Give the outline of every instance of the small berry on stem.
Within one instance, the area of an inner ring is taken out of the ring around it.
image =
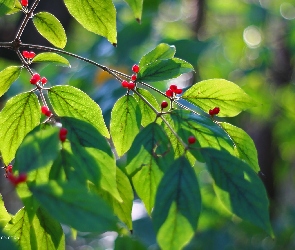
[[[42,114],[43,114],[48,117],[49,117],[53,114],[52,113],[49,109],[48,107],[44,106],[42,106],[41,109]]]
[[[220,112],[220,108],[218,107],[213,108],[215,109],[210,109],[209,111],[209,115],[213,117],[213,116],[218,114]]]
[[[30,83],[36,85],[34,84],[38,84],[37,83],[40,79],[40,75],[37,73],[36,73],[31,77],[30,82]]]
[[[168,102],[164,101],[161,103],[161,108],[163,109],[168,107]]]
[[[196,142],[196,138],[193,136],[189,136],[188,139],[188,143],[190,144],[194,144]]]
[[[137,75],[135,74],[134,73],[131,77],[132,82],[133,81],[136,81],[137,79]]]
[[[166,96],[169,97],[173,97],[173,91],[170,89],[169,88],[166,92]]]
[[[131,90],[135,88],[135,83],[133,82],[129,82],[128,85],[128,89],[132,89]]]
[[[129,85],[128,81],[124,80],[121,82],[122,86],[122,87],[127,88],[128,88],[128,83]]]
[[[36,55],[33,51],[29,52],[27,51],[23,51],[22,54],[26,59],[33,59]]]
[[[176,94],[181,94],[182,93],[182,89],[177,89],[173,92]]]
[[[172,84],[171,84],[169,88],[171,89],[169,90],[172,90],[174,92],[178,89],[176,85]]]
[[[28,5],[28,0],[21,0],[21,4],[22,6],[27,7]]]
[[[66,140],[67,132],[68,132],[66,128],[61,128],[59,132],[59,137],[60,141],[64,142]]]
[[[132,66],[132,70],[133,72],[138,73],[140,69],[138,65],[136,64]]]
[[[46,77],[42,77],[41,80],[41,82],[44,86],[47,82],[47,78]]]
[[[15,186],[17,186],[19,183],[26,182],[27,178],[27,175],[25,173],[21,173],[17,176],[16,177],[13,173],[9,173],[7,176],[7,177],[11,183]]]

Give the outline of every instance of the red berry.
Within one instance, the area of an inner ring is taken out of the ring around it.
[[[66,139],[67,132],[68,132],[66,128],[61,128],[59,134],[59,138],[63,143]]]
[[[49,110],[47,106],[42,106],[41,109],[42,114],[46,114],[47,110],[48,112]]]
[[[182,93],[182,89],[177,89],[173,92],[176,94],[181,94]]]
[[[41,82],[44,86],[47,82],[47,78],[43,77],[41,78]]]
[[[28,55],[29,57],[27,58],[32,59],[37,55],[32,51],[28,53],[30,54]]]
[[[173,91],[169,89],[166,91],[166,96],[169,97],[173,97]]]
[[[167,107],[168,107],[168,102],[164,101],[161,103],[161,108],[163,109]]]
[[[20,183],[25,182],[27,179],[27,175],[24,173],[23,173],[19,174],[19,175],[16,179],[16,185]]]
[[[214,114],[216,115],[220,112],[220,108],[219,107],[215,107],[213,110]]]
[[[135,87],[135,83],[133,82],[129,82],[128,85],[128,89],[134,89]]]
[[[171,89],[174,93],[177,89],[177,86],[173,84],[171,85],[170,85],[169,89],[170,87],[170,91]]]
[[[37,83],[40,79],[40,75],[37,73],[35,73],[31,78],[30,80],[31,84],[37,84]]]
[[[214,114],[215,114],[213,110],[210,109],[209,111],[209,115],[214,116]]]
[[[136,64],[132,66],[132,70],[133,72],[138,73],[140,69],[138,65]]]
[[[29,58],[29,56],[30,52],[26,51],[23,51],[22,54],[25,58]]]
[[[122,87],[127,88],[128,88],[128,83],[129,85],[128,81],[124,80],[123,80],[121,84],[122,84]]]
[[[12,173],[12,170],[13,166],[12,165],[8,165],[6,168],[6,172]]]
[[[22,6],[27,7],[28,5],[28,0],[21,0],[21,4]]]
[[[137,79],[137,75],[135,74],[134,73],[131,77],[132,82],[133,81],[136,81]]]
[[[194,144],[196,142],[196,138],[193,136],[189,136],[188,139],[188,143],[190,144]]]

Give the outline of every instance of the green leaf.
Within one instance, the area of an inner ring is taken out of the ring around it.
[[[30,224],[29,220],[28,215],[26,212],[25,208],[21,208],[23,209],[19,210],[9,223],[5,226],[4,230],[7,234],[12,236],[11,238],[21,250],[29,250],[33,249],[31,245],[30,238]]]
[[[114,197],[104,190],[96,188],[90,185],[90,188],[99,194],[103,199],[105,201],[112,207],[114,212],[122,222],[126,224],[130,231],[131,229],[132,231],[132,220],[131,215],[134,197],[132,188],[128,178],[118,167],[116,170],[116,185],[118,189],[119,193],[122,198],[122,200],[120,203],[118,200],[114,199]]]
[[[26,136],[23,142],[17,151],[15,159],[14,170],[18,170],[20,172],[28,172],[35,169],[47,166],[47,165],[51,165],[56,158],[58,154],[59,150],[59,144],[58,129],[52,127],[44,129],[42,126],[39,126]]]
[[[55,220],[43,209],[39,208],[32,222],[32,226],[31,239],[32,249],[53,250],[53,249],[60,250],[65,250],[65,237],[61,225]]]
[[[3,109],[0,113],[0,142],[1,140],[0,148],[2,155],[3,161],[7,166],[15,156],[17,149],[26,135],[35,127],[40,123],[41,114],[40,107],[37,96],[32,92],[27,92],[15,96],[8,101]]]
[[[57,64],[61,64],[63,66],[71,67],[71,66],[68,60],[62,56],[59,55],[55,53],[49,52],[46,52],[38,54],[33,58],[32,62],[35,63],[49,62]]]
[[[43,207],[49,212],[51,216],[59,221],[72,227],[80,231],[97,232],[116,231],[117,227],[116,225],[117,221],[116,217],[111,213],[111,209],[99,196],[89,192],[85,187],[72,182],[64,183],[58,183],[54,181],[50,181],[46,184],[38,186],[31,186],[30,189]]]
[[[182,94],[182,98],[198,106],[206,112],[215,107],[220,107],[220,112],[217,116],[226,117],[226,116],[231,117],[238,115],[241,112],[251,107],[255,106],[255,101],[249,96],[237,85],[229,81],[222,79],[208,79],[195,84]]]
[[[137,21],[140,23],[141,21],[143,5],[143,0],[124,0],[131,8]]]
[[[258,162],[258,156],[256,148],[254,143],[250,136],[244,131],[243,130],[228,123],[219,123],[222,127],[229,135],[233,141],[234,142],[236,151],[239,158],[246,161],[253,170],[258,173],[260,169]]]
[[[3,16],[13,9],[15,4],[15,0],[0,0],[0,17]]]
[[[127,236],[119,236],[115,241],[115,246],[114,250],[120,250],[124,249],[133,250],[147,250],[147,249],[142,243],[135,239]]]
[[[227,209],[241,218],[248,221],[261,228],[271,235],[273,235],[269,218],[269,209],[268,211],[269,203],[266,191],[263,184],[257,175],[246,163],[224,151],[220,151],[210,148],[200,149],[206,161],[207,167],[215,182],[214,188],[218,197]]]
[[[127,165],[126,170],[129,175],[132,176],[132,183],[138,195],[144,203],[148,213],[150,214],[154,205],[155,197],[158,185],[163,175],[163,173],[168,167],[173,160],[172,153],[173,155],[173,150],[170,145],[168,138],[161,126],[155,123],[151,123],[141,131],[136,137],[132,146],[127,155]]]
[[[168,80],[180,76],[181,74],[190,72],[194,70],[193,66],[187,62],[178,58],[172,58],[174,59],[158,60],[157,60],[141,68],[138,74],[137,79],[138,82],[142,81],[143,82],[155,82],[164,80]]]
[[[64,2],[71,15],[86,29],[94,33],[105,37],[113,44],[117,44],[116,17],[116,10],[114,5],[111,0],[82,0],[76,1],[68,0],[64,0]]]
[[[175,46],[171,46],[167,44],[163,43],[161,43],[154,49],[142,57],[139,63],[140,68],[143,68],[144,66],[149,64],[158,60],[161,60],[170,59],[174,57],[176,50]]]
[[[22,68],[22,67],[15,66],[11,66],[6,68],[0,72],[0,96],[7,92],[13,82],[17,80],[20,75]]]
[[[118,99],[113,108],[111,114],[110,131],[114,145],[118,155],[121,156],[128,151],[131,146],[134,139],[140,129],[141,117],[141,113],[137,102],[134,97],[129,95],[126,95]]]
[[[155,122],[156,118],[156,114],[141,98],[136,95],[134,96],[137,101],[142,115],[141,124],[144,127],[153,122]],[[159,110],[159,105],[155,97],[147,90],[139,88],[137,88],[137,91],[152,105],[155,109]]]
[[[15,0],[15,3],[14,8],[12,8],[8,13],[7,11],[7,15],[10,15],[18,12],[22,10],[22,6],[19,0]],[[1,6],[0,8],[1,10]],[[0,1],[1,3],[1,0]]]
[[[67,42],[67,39],[65,31],[62,25],[57,18],[53,15],[49,13],[45,12],[39,12],[33,16],[33,22],[35,26],[39,33],[51,43],[55,46],[59,48],[64,48]]]
[[[7,211],[5,207],[5,206],[2,195],[0,193],[0,228],[5,226],[7,223],[8,222],[10,221],[11,217],[9,213]]]
[[[197,228],[198,219],[201,211],[201,199],[199,187],[195,172],[185,157],[181,157],[175,161],[168,171],[165,174],[160,183],[156,197],[155,207],[152,215],[153,221],[157,235],[157,240],[162,250],[172,250],[181,249],[191,240]]]
[[[65,85],[63,86],[55,86],[49,89],[48,92],[49,99],[52,105],[54,110],[58,116],[65,116],[72,117],[88,122],[94,126],[103,136],[109,138],[109,133],[104,121],[100,107],[84,92],[72,86]]]

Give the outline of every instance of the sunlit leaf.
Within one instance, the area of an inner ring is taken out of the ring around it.
[[[175,46],[172,46],[164,43],[160,43],[162,44],[157,45],[157,47],[142,57],[139,63],[140,68],[142,68],[142,67],[158,60],[161,60],[170,59],[174,57],[176,50]]]
[[[97,1],[89,0],[80,0],[76,1],[68,0],[64,0],[65,4],[68,9],[70,13],[83,27],[92,32],[105,37],[113,44],[117,44],[116,17],[116,10],[114,5],[111,0],[95,0]]]
[[[56,158],[58,154],[59,150],[59,145],[58,128],[46,128],[38,127],[26,136],[18,150],[17,150],[15,159],[14,170],[18,170],[20,172],[28,172],[35,169],[47,166],[49,164],[51,165]]]
[[[140,22],[141,20],[143,4],[143,0],[123,0],[128,3],[128,4],[131,8],[137,21]]]
[[[156,118],[156,113],[152,110],[150,106],[145,103],[141,98],[136,95],[135,94],[135,98],[138,102],[139,107],[142,115],[141,124],[144,127],[153,122],[155,122]],[[145,99],[147,101],[157,110],[159,110],[159,105],[157,101],[153,95],[147,90],[139,88],[137,88],[137,90]]]
[[[121,156],[129,150],[135,137],[139,131],[140,127],[141,119],[141,113],[137,102],[134,97],[129,95],[126,95],[117,100],[112,110],[110,125],[110,131],[114,145],[118,155]]]
[[[15,0],[15,4],[13,9],[11,9],[8,13],[7,11],[7,15],[10,15],[18,12],[22,10],[22,6],[19,0]],[[0,8],[1,10],[1,6]],[[1,17],[1,13],[0,15]],[[1,3],[1,0],[0,1]]]
[[[15,4],[15,0],[0,0],[0,17],[6,14],[14,8]]]
[[[141,131],[136,137],[132,146],[127,155],[127,164],[126,171],[132,178],[133,185],[138,195],[144,203],[148,213],[150,214],[154,205],[155,197],[158,185],[163,175],[163,173],[170,165],[173,160],[173,151],[167,136],[161,127],[155,123],[151,123]]]
[[[137,81],[149,82],[153,82],[171,79],[180,76],[181,74],[190,72],[194,70],[193,66],[187,62],[178,58],[174,58],[170,59],[162,60],[157,60],[149,64],[142,67],[139,72],[137,77]]]
[[[0,96],[7,92],[13,82],[17,80],[21,72],[22,68],[17,66],[11,66],[6,68],[0,72]]]
[[[68,60],[62,56],[59,55],[55,53],[49,52],[46,52],[38,54],[33,58],[32,62],[35,63],[40,63],[45,62],[54,63],[63,66],[71,67],[71,66]]]
[[[239,157],[247,162],[255,172],[259,172],[260,168],[258,162],[258,156],[256,148],[254,143],[250,136],[244,131],[243,130],[228,123],[219,123],[222,127],[229,135],[233,141]]]
[[[72,117],[88,122],[94,126],[103,136],[109,138],[109,133],[104,121],[100,107],[84,92],[72,86],[65,85],[63,86],[55,86],[49,89],[48,92],[49,99],[51,103],[56,114],[60,116],[65,116]]]
[[[27,92],[15,96],[8,101],[3,109],[0,113],[0,140],[1,142],[0,147],[2,155],[3,160],[6,165],[10,163],[15,156],[17,149],[26,135],[35,127],[40,123],[41,114],[40,109],[40,105],[37,96],[32,92]]]
[[[10,222],[11,217],[9,213],[8,213],[4,204],[3,198],[1,194],[0,195],[0,228],[5,226],[6,225],[9,220]]]
[[[254,100],[249,96],[237,85],[229,81],[222,79],[209,79],[197,83],[187,90],[186,90],[182,96],[182,98],[198,106],[206,112],[215,107],[219,107],[221,112],[217,115],[223,117],[228,116],[230,117],[238,115],[240,112],[256,105]]]
[[[54,181],[50,181],[46,184],[37,186],[31,186],[30,189],[43,207],[49,212],[51,216],[59,221],[72,227],[80,231],[95,232],[116,231],[117,227],[116,225],[117,221],[116,217],[112,214],[111,209],[99,196],[89,192],[86,187],[71,182],[65,183],[58,183]]]
[[[165,250],[182,249],[192,238],[197,228],[198,219],[201,211],[201,199],[199,187],[195,172],[186,158],[182,157],[177,159],[165,174],[159,185],[156,197],[155,207],[152,215],[153,221],[157,235],[157,240],[161,248]]]
[[[201,149],[203,157],[205,158],[208,169],[212,176],[215,182],[215,186],[214,187],[217,195],[223,204],[227,209],[241,218],[248,221],[261,228],[271,235],[273,235],[269,218],[269,203],[266,191],[263,184],[255,172],[243,161],[231,155],[227,152],[222,150],[222,151],[210,148],[204,148],[206,149]]]
[[[67,42],[67,39],[65,31],[62,25],[57,18],[53,15],[49,13],[45,12],[39,12],[33,16],[33,22],[35,26],[39,33],[51,43],[55,46],[59,48],[64,48]]]

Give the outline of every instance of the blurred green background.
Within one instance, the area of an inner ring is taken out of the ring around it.
[[[264,181],[271,202],[270,215],[276,238],[272,239],[261,230],[232,216],[223,209],[213,193],[212,182],[203,166],[197,166],[196,171],[201,182],[204,205],[197,233],[186,249],[295,249],[295,92],[294,77],[295,33],[295,0],[161,0],[145,0],[141,24],[136,23],[130,8],[121,0],[114,1],[118,12],[117,24],[118,34],[118,45],[116,49],[104,39],[85,30],[69,16],[61,1],[40,1],[39,10],[48,10],[56,15],[62,22],[68,35],[68,43],[65,50],[73,52],[125,73],[131,74],[131,66],[140,60],[141,56],[162,42],[176,46],[176,56],[190,62],[195,67],[196,73],[182,76],[172,81],[154,84],[158,88],[164,91],[171,82],[183,87],[187,87],[199,81],[212,78],[222,78],[232,81],[240,86],[257,101],[258,106],[226,121],[242,128],[252,137],[257,147],[261,170],[260,177]],[[101,106],[107,123],[109,122],[111,109],[115,101],[126,92],[120,84],[105,73],[91,65],[69,58],[72,66],[70,69],[51,65],[36,65],[35,69],[50,80],[48,85],[67,84],[78,87],[89,94]],[[150,219],[146,217],[140,202],[136,199],[134,209],[134,234],[150,249],[157,249],[155,237]],[[115,235],[107,234],[98,237],[86,234],[79,234],[77,240],[67,239],[68,249],[111,249]],[[21,15],[16,14],[0,19],[0,41],[11,41],[19,24]],[[12,95],[32,88],[28,83],[29,75],[24,70],[20,79],[14,84],[7,94],[0,98],[0,108]],[[0,188],[10,212],[15,213],[20,204],[11,199],[12,190],[1,176]],[[22,42],[48,45],[48,43],[34,31],[34,27],[30,25],[25,30]],[[0,70],[9,64],[19,65],[13,52],[0,49]]]

